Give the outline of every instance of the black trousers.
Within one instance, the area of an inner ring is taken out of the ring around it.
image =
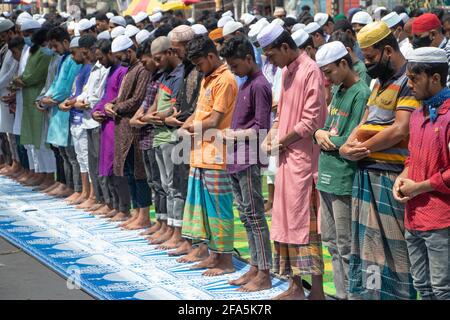
[[[89,151],[88,156],[88,162],[90,179],[92,183],[94,190],[95,195],[97,202],[104,203],[105,201],[99,181],[99,157],[100,135],[100,127],[95,128],[87,130],[88,148]]]

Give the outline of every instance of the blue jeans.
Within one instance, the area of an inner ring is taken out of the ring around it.
[[[424,300],[450,300],[450,269],[449,250],[450,228],[445,229],[426,231],[419,231],[405,230],[405,236],[407,243],[408,251],[411,264],[411,272],[413,279],[414,286]]]

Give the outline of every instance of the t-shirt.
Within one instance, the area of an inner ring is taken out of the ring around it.
[[[353,66],[354,71],[358,74],[361,79],[362,79],[369,87],[372,80],[372,79],[367,73],[367,69],[364,63],[360,60],[358,60]]]
[[[180,87],[182,85],[184,72],[184,66],[181,62],[176,68],[162,76],[158,91],[157,112],[163,112],[168,110],[174,106],[176,102],[176,98]],[[157,147],[163,144],[176,141],[176,138],[173,133],[174,128],[170,128],[165,125],[155,125],[153,144],[154,147]]]
[[[335,87],[333,91],[333,95],[325,125],[322,129],[337,135],[330,138],[332,142],[337,148],[337,150],[331,151],[327,151],[321,150],[319,159],[318,180],[317,189],[321,191],[337,195],[351,195],[353,179],[357,166],[356,162],[350,161],[345,159],[340,156],[338,149],[345,143],[353,130],[360,122],[365,110],[368,98],[370,95],[370,89],[364,81],[361,79],[348,89],[343,91],[340,86]]]
[[[360,129],[379,130],[388,127],[393,124],[398,110],[403,110],[412,112],[420,106],[419,102],[415,99],[407,85],[406,68],[406,63],[397,73],[382,86],[378,78],[367,103],[369,114],[366,122]],[[359,161],[359,165],[363,168],[400,172],[403,170],[405,158],[408,154],[407,141],[404,141],[396,145],[383,150],[371,153],[368,157]]]
[[[247,81],[240,86],[232,118],[231,129],[254,129],[259,138],[260,130],[266,130],[266,133],[270,127],[271,115],[272,97],[271,86],[261,71],[259,71],[247,79]],[[245,140],[236,142],[232,147],[228,149],[227,162],[228,162],[227,169],[228,173],[232,174],[244,170],[254,164],[263,165],[259,158],[259,145],[261,141],[258,139],[250,141],[247,139]]]
[[[213,111],[219,112],[224,115],[222,120],[219,124],[217,129],[222,130],[230,127],[238,90],[237,84],[232,73],[228,69],[224,63],[211,74],[205,77],[202,81],[196,109],[194,115],[194,124],[200,122],[209,118]],[[190,164],[194,167],[217,170],[226,170],[226,153],[225,146],[221,141],[217,141],[205,134],[203,138],[198,136],[193,139]],[[211,133],[214,133],[212,129]]]

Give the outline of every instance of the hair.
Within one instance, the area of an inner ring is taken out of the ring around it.
[[[211,31],[217,28],[217,26],[218,20],[212,17],[211,17],[207,19],[206,20],[204,24],[205,28],[209,31]]]
[[[448,64],[446,63],[426,63],[412,62],[408,62],[407,66],[409,71],[413,73],[418,74],[424,73],[429,77],[433,76],[435,74],[439,74],[441,79],[440,79],[442,87],[446,87],[447,78],[448,74]]]
[[[154,37],[157,38],[161,36],[167,36],[172,29],[173,28],[169,25],[163,25],[156,29],[156,31],[154,33]]]
[[[47,37],[48,29],[46,29],[42,28],[34,32],[34,33],[31,38],[32,43],[33,41],[33,45],[30,49],[30,53],[33,54],[38,51],[38,50],[42,45],[46,40],[47,42]]]
[[[228,58],[245,59],[247,55],[251,56],[253,61],[256,61],[254,52],[253,47],[249,40],[245,36],[241,35],[237,35],[224,42],[224,46],[222,48],[220,52],[220,56],[226,59]]]
[[[84,48],[88,48],[88,49],[95,46],[96,44],[96,37],[92,35],[88,34],[81,36],[79,40],[79,47]]]
[[[21,37],[13,37],[8,43],[8,49],[11,50],[16,48],[20,48],[24,46],[25,44],[24,39]]]
[[[111,40],[107,39],[101,39],[97,41],[96,46],[98,50],[104,54],[107,54],[111,52]]]
[[[132,16],[128,15],[124,16],[124,18],[126,22],[127,25],[131,25],[135,26],[135,22]]]
[[[137,49],[136,54],[138,59],[145,55],[147,56],[151,56],[151,45],[153,40],[150,37],[143,42],[141,43]]]
[[[312,22],[314,22],[314,18],[311,16],[304,16],[304,18],[303,16],[299,22],[304,24],[306,25]]]
[[[442,19],[442,24],[444,24],[446,22],[450,23],[450,14],[447,14],[443,16]]]
[[[407,13],[407,11],[405,7],[401,5],[398,5],[394,7],[393,10],[395,12],[398,14],[405,13]]]
[[[281,48],[282,44],[285,43],[292,49],[297,49],[297,46],[295,42],[292,38],[288,31],[284,30],[279,37],[268,46],[266,47],[270,48],[274,48],[277,49]]]
[[[387,37],[378,42],[373,45],[374,49],[381,50],[383,50],[386,45],[388,45],[396,52],[400,52],[398,42],[394,35],[391,32]]]
[[[400,19],[399,23],[398,23],[391,28],[394,28],[395,29],[399,27],[399,26],[403,29],[405,24],[402,19],[401,21]]]
[[[283,20],[285,24],[284,26],[287,27],[291,27],[297,23],[297,19],[295,19],[292,17],[288,17],[281,19]]]
[[[99,12],[95,14],[95,17],[96,21],[109,21],[109,20],[105,13],[101,12]]]
[[[187,56],[190,61],[194,60],[199,58],[206,57],[211,53],[217,56],[218,56],[218,53],[216,47],[214,43],[210,38],[205,35],[205,36],[196,37],[188,43],[187,50],[188,53]]]
[[[309,36],[307,40],[301,45],[297,48],[304,50],[309,46],[313,47],[314,49],[314,44],[313,40],[311,36]]]
[[[421,9],[417,8],[415,9],[414,9],[410,12],[410,16],[411,18],[416,17],[418,17],[424,13]]]
[[[431,11],[431,13],[435,14],[439,19],[441,22],[444,15],[445,15],[446,11],[441,8],[433,8]]]
[[[61,27],[56,27],[54,28],[49,30],[47,34],[47,39],[50,40],[55,40],[62,43],[65,39],[66,40],[69,42],[70,42],[70,36],[67,30]]]
[[[345,32],[349,29],[354,36],[356,34],[352,27],[351,23],[346,19],[342,19],[344,20],[338,20],[334,25],[334,32],[338,31],[342,31]]]
[[[340,60],[344,60],[346,61],[349,68],[353,70],[353,61],[349,53],[347,54],[343,57],[339,59],[334,62],[335,64],[336,65],[340,65],[338,64],[342,61]]]
[[[333,32],[330,38],[330,41],[339,41],[343,43],[345,47],[348,47],[352,49],[354,48],[355,42],[353,38],[345,32],[339,30],[334,32]]]
[[[301,7],[301,10],[306,11],[308,10],[309,12],[311,10],[310,6],[306,5],[305,5]]]
[[[327,20],[325,24],[329,24],[327,23],[332,22],[334,24],[335,23],[333,17],[330,15],[329,15]]]

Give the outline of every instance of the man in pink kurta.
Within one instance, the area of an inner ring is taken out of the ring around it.
[[[326,114],[325,89],[323,75],[318,66],[303,50],[299,50],[290,35],[279,26],[269,25],[258,36],[258,40],[270,62],[283,69],[281,95],[278,105],[277,116],[265,142],[269,151],[280,149],[279,164],[275,182],[276,186],[272,214],[271,239],[274,240],[275,253],[274,264],[274,271],[282,275],[287,275],[291,277],[290,289],[275,299],[304,299],[301,276],[312,275],[312,289],[308,299],[324,299],[322,284],[323,261],[320,236],[318,235],[317,216],[317,205],[315,183],[318,167],[319,147],[313,143],[312,134],[324,125]]]

